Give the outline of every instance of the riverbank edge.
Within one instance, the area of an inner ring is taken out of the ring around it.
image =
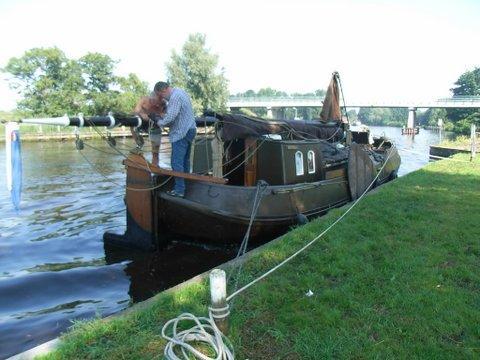
[[[96,321],[90,322],[76,334],[72,333],[66,336],[72,341],[72,336],[77,336],[77,343],[71,341],[70,348],[67,352],[74,358],[75,348],[83,344],[83,346],[93,344],[106,338],[110,338],[115,335],[110,333],[111,329],[103,331],[99,329],[101,323],[105,324],[111,320],[118,319],[125,321],[126,318],[131,317],[135,318],[140,328],[142,328],[142,321],[148,322],[153,320],[142,319],[142,311],[157,307],[157,311],[162,311],[161,321],[155,318],[155,322],[159,322],[157,327],[161,327],[161,323],[164,319],[164,315],[173,314],[178,314],[184,303],[190,311],[192,307],[192,300],[196,300],[196,315],[203,315],[206,303],[207,285],[205,279],[209,272],[206,272],[192,279],[167,290],[144,302],[136,305],[112,317]],[[398,206],[398,204],[392,204],[387,198],[385,202],[381,198],[396,192],[406,185],[413,188],[420,188],[421,194],[425,194],[432,190],[424,180],[418,177],[421,172],[421,176],[429,178],[432,171],[438,175],[444,172],[448,175],[442,185],[448,191],[454,192],[458,184],[453,180],[462,180],[461,175],[473,176],[477,182],[480,175],[477,158],[474,165],[462,163],[456,163],[441,161],[427,165],[427,167],[383,186],[374,192],[375,196],[369,196],[369,198],[377,197],[376,201],[382,202],[393,207]],[[278,247],[288,247],[286,243],[297,235],[304,229],[326,225],[346,209],[345,207],[332,211],[324,217],[320,218],[315,221],[301,228],[298,228],[275,240],[254,250],[248,254],[240,261],[244,262],[248,259],[253,259],[262,255],[264,259],[268,259],[268,261],[279,262],[282,258],[281,254],[275,253]],[[410,193],[410,199],[402,199],[408,203],[412,202],[418,211],[424,211],[431,205],[427,202],[423,202],[418,197],[421,195],[416,193],[413,199]],[[414,218],[407,217],[402,225],[407,229],[416,229],[416,222]],[[155,339],[153,344],[159,347],[155,351],[161,352],[163,349],[161,340]],[[465,237],[476,235],[473,229],[466,229],[463,235]],[[269,298],[270,297],[258,298],[254,300],[257,304]],[[234,338],[238,339],[238,331],[232,328]],[[48,358],[58,358],[54,351]],[[245,274],[246,279],[253,277],[255,274]],[[474,170],[463,174],[469,166]],[[454,157],[463,160],[465,156],[458,155]],[[223,268],[229,267],[230,262],[219,267]],[[269,280],[267,280],[261,284],[268,287]],[[375,338],[379,336],[374,334],[372,341],[379,342]],[[170,306],[166,314],[163,313],[167,305]],[[361,228],[356,230],[361,233],[366,230]],[[270,288],[271,292],[275,293],[275,288]],[[179,290],[187,290],[182,295]],[[174,296],[166,300],[166,295]],[[455,338],[455,342],[459,343],[462,339],[459,340]],[[463,196],[472,196],[472,192]],[[478,195],[478,188],[473,194]],[[480,210],[478,204],[475,210]],[[386,206],[385,211],[389,211],[388,206]],[[476,317],[473,317],[471,321],[475,321]],[[439,290],[441,285],[436,285]],[[98,358],[103,358],[100,353]],[[438,186],[435,182],[432,186]],[[449,263],[444,267],[450,267]],[[277,276],[272,274],[272,278]],[[60,346],[65,345],[60,342]],[[448,337],[445,341],[449,342]],[[244,271],[248,273],[248,269]],[[242,309],[242,304],[239,305]]]
[[[429,155],[444,158],[448,158],[456,154],[470,154],[471,152],[472,151],[462,148],[458,147],[451,147],[434,145],[430,145]]]
[[[244,255],[221,264],[204,272],[182,282],[170,288],[166,289],[150,298],[141,302],[136,303],[129,307],[116,313],[100,319],[88,320],[91,321],[111,321],[120,317],[127,316],[132,313],[146,309],[158,301],[158,299],[165,295],[165,294],[174,293],[192,284],[199,284],[205,281],[208,281],[208,277],[211,271],[216,268],[225,269],[232,266],[237,266],[245,262],[250,258],[263,252],[265,248],[277,242],[281,241],[285,234],[244,254]],[[62,335],[25,351],[8,358],[5,360],[27,360],[34,359],[35,357],[49,354],[55,351],[61,344],[61,340],[64,335],[63,333]]]

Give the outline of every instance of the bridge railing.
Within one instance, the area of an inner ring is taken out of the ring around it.
[[[480,108],[480,96],[455,96],[450,98],[430,99],[379,99],[371,101],[367,100],[359,100],[349,99],[347,102],[347,107],[401,107],[424,108],[448,108],[453,107]],[[319,96],[289,96],[271,97],[255,96],[249,97],[235,96],[231,96],[228,101],[229,106],[263,107],[267,106],[288,107],[293,107],[297,106],[302,107],[317,106],[321,106],[324,98]]]
[[[448,98],[443,98],[437,99],[437,102],[479,102],[480,100],[480,96],[472,96],[459,95]]]

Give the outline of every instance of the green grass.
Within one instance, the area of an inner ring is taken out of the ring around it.
[[[471,140],[470,136],[458,136],[453,140],[449,140],[447,139],[441,142],[438,146],[453,148],[466,150],[470,150],[471,148]],[[478,149],[480,146],[480,139],[477,135],[476,144]]]
[[[355,209],[323,238],[288,264],[236,297],[231,317],[230,339],[234,342],[237,359],[311,359],[334,358],[382,359],[397,358],[433,359],[444,358],[479,358],[480,351],[480,158],[474,164],[450,161],[437,162],[384,186],[361,201]],[[159,333],[165,321],[186,311],[205,316],[208,293],[207,283],[191,284],[175,292],[159,294],[151,305],[108,321],[100,320],[77,324],[74,331],[66,335],[60,347],[44,359],[143,359],[162,358],[164,343]],[[239,284],[245,284],[272,267],[313,238],[344,212],[346,208],[333,210],[327,215],[289,233],[280,240],[268,245],[245,263]],[[468,156],[457,155],[455,159],[467,160]],[[315,294],[310,297],[304,295],[310,289]]]

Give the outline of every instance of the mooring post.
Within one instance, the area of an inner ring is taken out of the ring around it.
[[[211,304],[210,308],[211,314],[218,328],[225,336],[228,332],[228,324],[229,306],[226,300],[226,274],[224,270],[219,269],[215,269],[211,271],[209,278],[210,278],[210,284]]]
[[[476,154],[476,126],[475,124],[471,124],[471,156],[470,160],[472,161]]]

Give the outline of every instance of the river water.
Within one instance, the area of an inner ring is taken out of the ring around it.
[[[104,247],[102,236],[106,230],[123,233],[125,229],[124,185],[125,173],[121,154],[115,152],[100,140],[85,141],[96,149],[87,146],[82,152],[83,156],[76,150],[73,142],[26,142],[22,144],[23,172],[23,187],[21,209],[18,213],[13,209],[6,187],[5,175],[0,178],[0,360],[54,338],[70,326],[73,320],[110,315],[127,307],[132,303],[144,300],[163,290],[209,269],[234,257],[235,249],[208,248],[176,240],[164,251],[152,254],[125,252]],[[370,127],[373,134],[385,134],[396,142],[402,160],[399,175],[404,175],[425,165],[428,161],[428,146],[439,142],[439,134],[424,130],[414,137],[401,135],[401,129],[388,127]],[[132,139],[117,140],[119,150],[126,152],[132,145]],[[5,148],[0,145],[0,175],[5,171]]]

